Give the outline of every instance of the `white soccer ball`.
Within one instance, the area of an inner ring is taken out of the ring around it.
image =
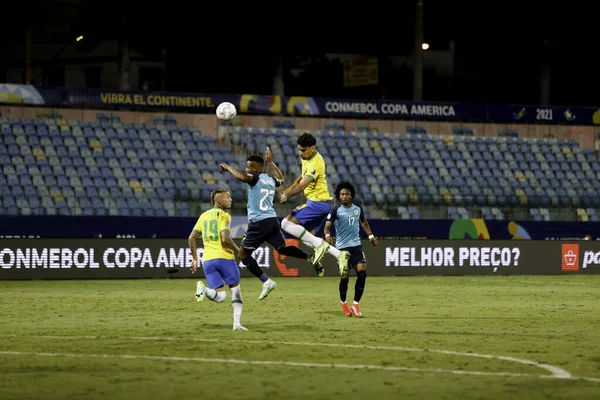
[[[216,115],[218,119],[225,121],[229,121],[235,118],[237,114],[237,112],[235,107],[232,103],[226,102],[220,103],[216,110]]]

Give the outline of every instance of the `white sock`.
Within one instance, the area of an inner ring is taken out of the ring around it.
[[[301,226],[290,221],[286,219],[282,219],[281,228],[286,232],[292,235],[301,240],[306,244],[314,248],[315,248],[323,244],[323,240],[313,235]]]
[[[263,285],[272,283],[273,282],[269,277],[268,280],[263,283]]]
[[[235,327],[241,324],[240,322],[242,311],[242,296],[241,292],[240,285],[231,288],[232,298],[232,304],[234,319],[233,323]]]
[[[210,300],[218,303],[222,303],[226,298],[226,293],[225,291],[221,291],[217,292],[216,290],[206,287],[205,289],[205,293],[206,297]]]
[[[353,301],[353,304],[359,304],[359,302],[355,301]]]
[[[217,292],[217,295],[214,301],[220,303],[224,302],[226,299],[226,292],[224,291],[219,291],[221,292]]]
[[[336,258],[339,259],[341,253],[340,250],[339,250],[333,246],[330,245],[327,250],[328,253],[332,255]]]
[[[213,301],[216,297],[217,293],[216,290],[206,287],[205,288],[205,293],[206,297]]]

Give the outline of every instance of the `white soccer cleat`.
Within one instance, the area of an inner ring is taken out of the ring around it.
[[[319,246],[314,249],[314,253],[313,256],[310,261],[313,266],[316,266],[324,257],[327,253],[327,251],[330,245],[325,241],[323,241],[323,243]]]
[[[239,325],[234,325],[232,330],[235,332],[236,331],[240,331],[244,332],[249,330],[243,326],[241,324]]]
[[[204,300],[206,288],[202,281],[198,281],[197,283],[195,297],[198,302],[202,302]]]
[[[339,256],[338,263],[340,275],[341,276],[345,276],[345,274],[347,274],[349,270],[349,266],[348,265],[350,257],[350,253],[347,251],[341,251],[340,258]]]
[[[262,289],[261,293],[259,297],[259,300],[261,300],[265,299],[272,290],[274,290],[277,285],[274,280],[269,283],[265,282],[262,287]]]
[[[307,257],[307,260],[313,267],[317,276],[319,277],[323,277],[324,275],[324,267],[322,263],[321,262],[315,263],[313,262],[314,258],[314,254],[315,253],[311,254]]]

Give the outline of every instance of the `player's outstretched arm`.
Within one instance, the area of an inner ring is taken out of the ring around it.
[[[233,250],[235,256],[239,253],[239,249],[231,237],[230,232],[229,230],[225,230],[220,233],[221,243],[224,248],[228,248],[232,250]]]
[[[227,165],[228,164],[219,164],[219,169],[222,171],[227,171],[231,173],[236,179],[243,182],[248,183],[252,181],[252,176],[247,174]]]
[[[378,242],[377,240],[372,233],[370,226],[366,218],[362,217],[360,221],[361,226],[365,232],[368,236],[369,239],[373,246],[377,246]]]
[[[329,244],[333,243],[332,242],[332,238],[330,234],[332,225],[333,225],[331,221],[326,221],[324,228],[325,241]]]
[[[281,194],[280,198],[280,202],[283,203],[288,199],[302,192],[309,184],[313,182],[313,178],[305,175],[299,178],[299,182],[297,180]]]
[[[188,243],[192,256],[193,260],[190,266],[191,273],[195,273],[198,267],[199,263],[198,256],[197,258],[196,244],[198,239],[201,238],[201,234],[197,231],[193,230],[190,234],[188,238]]]
[[[286,190],[289,191],[293,190],[300,182],[302,178],[302,175],[299,175],[294,181]],[[287,194],[286,197],[285,195],[286,199],[287,199]]]
[[[269,147],[266,147],[265,156],[266,161],[268,165],[272,168],[274,177],[279,181],[279,184],[281,188],[284,182],[284,177],[282,173],[273,160],[271,151]]]
[[[300,183],[301,179],[302,181],[302,176],[298,176],[294,181],[286,190],[291,190]]]

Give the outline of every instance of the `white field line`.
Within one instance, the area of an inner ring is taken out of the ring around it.
[[[138,359],[153,360],[178,361],[191,361],[196,362],[230,364],[260,365],[319,368],[362,369],[392,371],[425,372],[469,375],[515,377],[538,378],[570,379],[573,380],[577,379],[596,382],[600,382],[600,378],[572,377],[560,377],[553,375],[539,375],[519,373],[476,371],[454,370],[435,368],[415,368],[388,366],[372,365],[363,365],[312,363],[277,361],[262,361],[235,359],[203,358],[197,357],[156,356],[144,355],[130,355],[122,354],[118,355],[104,354],[83,354],[61,353],[22,352],[12,351],[0,351],[0,355],[30,356],[49,357],[94,358]]]
[[[551,365],[514,357],[452,351],[448,350],[424,349],[412,348],[393,346],[378,346],[358,344],[322,343],[280,341],[247,340],[239,339],[184,338],[185,337],[142,337],[138,336],[134,337],[112,336],[70,336],[48,335],[0,335],[0,337],[33,337],[31,338],[74,340],[80,339],[87,340],[104,340],[108,339],[127,340],[136,340],[140,341],[144,340],[155,341],[186,341],[224,343],[270,344],[321,347],[332,347],[365,349],[395,351],[427,352],[460,356],[481,358],[514,362],[520,364],[534,366],[545,370],[553,374],[549,377],[571,379],[571,374],[567,371],[558,367]],[[376,366],[363,366],[365,368],[378,367]],[[451,372],[454,373],[469,373],[465,371],[461,372]],[[593,381],[600,378],[588,378]],[[248,361],[248,363],[254,363],[254,361]],[[284,363],[283,365],[293,365]],[[481,372],[480,374],[489,374]],[[443,370],[447,372],[451,370]]]
[[[583,282],[577,282],[557,281],[549,280],[545,281],[523,280],[519,280],[517,281],[513,281],[515,282],[539,285],[539,284],[552,285],[589,285],[589,283]],[[472,278],[468,281],[475,282],[485,282],[489,283],[491,281],[484,279]]]
[[[566,285],[588,285],[588,283],[580,282],[571,282],[551,281],[540,281],[536,282],[532,281],[531,281],[522,280],[517,282],[540,285],[541,284],[553,285],[557,284]]]

